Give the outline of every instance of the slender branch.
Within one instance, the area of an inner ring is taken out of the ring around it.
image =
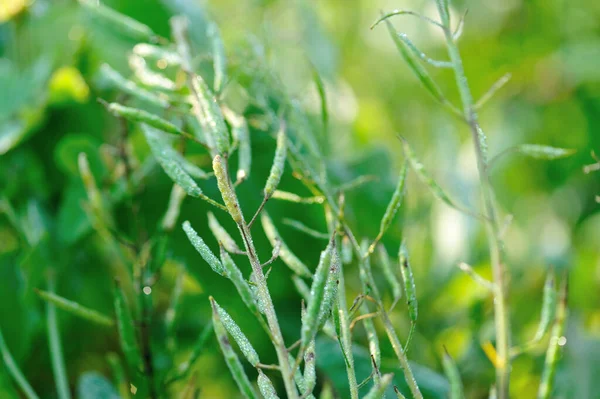
[[[505,266],[502,262],[502,246],[497,219],[497,213],[493,199],[493,190],[489,177],[483,133],[480,128],[472,96],[465,74],[461,57],[450,29],[446,10],[443,0],[437,0],[436,4],[440,15],[445,24],[444,32],[449,56],[453,65],[455,76],[463,107],[464,116],[470,128],[473,138],[475,149],[480,182],[485,211],[485,215],[489,221],[486,226],[494,283],[494,305],[496,336],[496,351],[498,355],[498,361],[496,365],[496,387],[499,399],[507,399],[509,394],[510,354],[510,332],[506,300]]]

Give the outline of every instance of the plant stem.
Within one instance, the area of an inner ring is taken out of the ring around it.
[[[502,262],[502,256],[501,252],[502,244],[500,237],[496,211],[493,199],[494,195],[492,186],[489,178],[486,154],[482,135],[469,86],[465,75],[461,57],[453,37],[448,20],[443,17],[445,13],[442,2],[438,0],[437,4],[439,13],[444,23],[444,32],[447,44],[448,53],[452,63],[458,88],[462,103],[464,115],[473,137],[485,214],[487,219],[486,230],[489,246],[494,283],[494,303],[497,361],[495,365],[496,369],[496,383],[497,395],[499,399],[507,399],[509,394],[510,358],[509,350],[510,346],[510,330],[507,310],[506,295],[505,267]]]
[[[61,399],[69,399],[71,398],[63,353],[55,306],[53,303],[47,302],[47,323],[50,354],[52,362],[52,366],[58,397]],[[50,269],[48,275],[48,291],[54,295],[55,292],[56,281],[55,283],[54,269]]]

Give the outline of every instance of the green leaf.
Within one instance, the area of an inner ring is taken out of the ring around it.
[[[51,292],[40,290],[36,290],[36,293],[44,300],[74,315],[95,323],[109,327],[114,325],[114,320],[96,311],[83,306],[76,302],[67,299]]]

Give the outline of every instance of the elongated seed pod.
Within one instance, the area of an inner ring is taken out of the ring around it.
[[[5,341],[1,329],[0,331],[0,353],[9,375],[12,377],[15,382],[19,387],[27,399],[39,399],[38,395],[35,392],[18,366],[8,348]]]
[[[577,150],[570,149],[560,148],[543,145],[531,144],[523,144],[514,148],[520,153],[535,159],[552,160],[568,157],[574,154]]]
[[[215,304],[214,300],[211,296],[210,299],[212,307],[212,314],[214,329],[219,345],[224,356],[225,360],[232,375],[241,392],[246,398],[253,399],[258,398],[258,396],[249,380],[239,359],[232,347],[228,337],[227,332],[221,320],[220,315]]]
[[[557,306],[556,315],[548,348],[546,352],[546,356],[540,384],[538,392],[538,399],[549,399],[553,390],[555,376],[558,364],[559,356],[561,349],[566,343],[566,337],[564,337],[565,326],[567,314],[567,306],[568,284],[567,277],[562,282],[560,287],[559,300]]]
[[[231,217],[238,225],[242,223],[243,217],[236,194],[232,186],[231,186],[225,163],[220,155],[216,155],[213,160],[213,167],[219,190],[220,191],[224,202]]]
[[[156,41],[157,36],[147,25],[143,24],[138,21],[101,4],[100,2],[89,0],[79,0],[88,17],[93,20],[102,23],[106,23],[111,30],[121,33],[137,41]]]
[[[176,83],[162,74],[154,71],[149,68],[145,59],[139,55],[131,54],[128,59],[128,63],[131,69],[134,73],[136,77],[143,85],[165,91],[172,92],[177,89]]]
[[[293,254],[282,239],[266,211],[261,212],[261,222],[266,235],[272,246],[275,246],[278,240],[279,240],[281,247],[279,252],[279,256],[286,265],[295,273],[303,277],[311,277],[312,274],[305,264]]]
[[[165,172],[173,181],[184,189],[188,195],[195,197],[199,197],[203,195],[202,191],[183,166],[180,158],[175,155],[175,152],[164,139],[160,131],[142,123],[142,130],[151,149],[152,153]]]
[[[176,223],[180,213],[182,203],[186,196],[185,190],[178,185],[174,184],[171,191],[168,206],[164,216],[161,222],[161,230],[168,232],[172,231]]]
[[[298,203],[309,204],[320,204],[324,203],[325,199],[323,196],[305,197],[301,197],[296,194],[284,191],[279,190],[275,190],[270,198],[277,199],[292,202]]]
[[[380,240],[391,224],[393,219],[401,205],[403,200],[406,177],[407,163],[405,162],[402,167],[396,188],[388,205],[380,223],[379,233],[378,233],[377,237],[373,243],[369,248],[369,253],[373,253],[378,241]]]
[[[328,234],[320,232],[309,227],[299,221],[287,218],[283,219],[283,223],[291,227],[306,234],[318,239],[323,239],[327,240],[330,238]]]
[[[306,389],[306,384],[300,368],[299,367],[295,369],[294,376],[294,380],[297,387],[300,392],[304,392]],[[288,354],[289,363],[293,365],[294,364],[296,360],[292,354]]]
[[[167,65],[173,66],[177,66],[181,63],[181,59],[177,53],[164,47],[151,44],[143,43],[138,43],[133,48],[133,53],[139,56],[153,61],[157,61],[161,60],[167,63]]]
[[[67,299],[53,293],[41,290],[36,290],[36,292],[41,298],[49,303],[51,303],[57,307],[83,319],[102,325],[110,327],[114,325],[114,320],[96,311],[83,306],[76,302]]]
[[[144,123],[154,128],[173,134],[183,134],[184,132],[174,124],[156,115],[141,109],[125,106],[115,102],[108,104],[107,108],[109,112],[119,117],[123,117],[133,122],[140,123]]]
[[[304,373],[303,375],[305,383],[305,390],[303,395],[306,396],[312,393],[316,385],[316,362],[315,341],[316,340],[312,339],[309,344],[304,354]]]
[[[345,235],[342,239],[342,262],[345,264],[349,264],[352,262],[353,256],[353,252],[352,245],[349,238]]]
[[[381,353],[379,340],[375,326],[371,317],[367,317],[361,320],[361,321],[367,335],[368,345],[370,354],[374,360],[377,367],[379,367],[381,363]],[[359,267],[359,274],[362,285],[362,289],[364,293],[371,293],[375,298],[379,298],[378,290],[373,278],[370,263],[370,258],[362,256],[360,260]],[[365,300],[360,305],[360,310],[363,316],[371,313]],[[361,243],[361,254],[366,254],[368,249],[368,242],[364,239]]]
[[[382,269],[385,278],[392,289],[394,301],[394,303],[401,298],[402,294],[402,290],[400,282],[397,275],[392,269],[391,263],[387,251],[384,246],[380,244],[378,248],[379,259],[379,263]]]
[[[300,295],[307,303],[310,296],[310,289],[306,283],[302,278],[297,275],[293,275],[292,278],[293,283]]]
[[[217,94],[222,90],[223,84],[226,78],[226,64],[225,51],[218,27],[214,22],[208,22],[207,33],[211,43],[213,59],[214,79],[214,90]]]
[[[325,289],[331,265],[332,252],[335,240],[331,240],[326,249],[321,252],[319,263],[313,277],[313,282],[311,286],[311,294],[308,301],[306,313],[302,322],[301,335],[301,347],[306,347],[316,334],[318,327],[319,316],[321,307],[325,293]]]
[[[337,248],[333,239],[332,241],[331,256],[325,289],[319,312],[319,320],[318,325],[320,329],[331,316],[331,310],[335,300],[337,297],[337,293],[339,282],[340,260]]]
[[[238,345],[241,351],[251,365],[257,367],[260,362],[258,354],[248,339],[237,324],[225,310],[212,298],[211,303],[214,312],[215,309],[218,314],[220,321],[230,335]]]
[[[460,376],[458,369],[454,361],[445,348],[442,362],[444,370],[450,384],[450,392],[449,399],[464,399],[464,395],[462,382]]]
[[[385,392],[387,388],[391,383],[393,378],[393,373],[389,373],[382,376],[380,383],[373,386],[369,391],[362,399],[380,399],[384,398]]]
[[[418,312],[418,304],[416,295],[416,291],[414,279],[410,263],[406,244],[402,242],[399,253],[400,267],[401,274],[403,281],[407,304],[409,311],[409,316],[412,323],[417,322]]]
[[[277,135],[277,144],[274,158],[270,173],[267,180],[264,190],[264,198],[270,198],[277,187],[281,179],[284,170],[287,151],[287,140],[285,124],[282,122]]]
[[[544,291],[540,322],[533,341],[540,341],[549,330],[552,322],[556,313],[558,294],[556,290],[555,278],[554,274],[551,270],[547,276],[544,286]]]
[[[232,282],[245,305],[254,315],[258,315],[259,313],[256,301],[248,283],[245,280],[242,273],[228,253],[221,248],[221,261],[227,276]]]
[[[236,175],[236,179],[240,182],[246,179],[250,174],[252,158],[251,149],[250,136],[247,123],[244,117],[236,114],[228,108],[224,106],[223,111],[224,116],[232,128],[232,136],[239,142],[238,155],[238,169]]]
[[[400,391],[397,386],[394,386],[394,391],[396,395],[397,399],[406,399],[406,398]]]
[[[200,254],[206,263],[208,263],[212,270],[217,273],[221,275],[225,276],[225,271],[222,264],[219,260],[213,253],[203,240],[198,234],[192,227],[189,221],[185,221],[182,226],[188,238],[194,247]]]
[[[164,98],[158,96],[150,91],[140,87],[134,82],[124,77],[118,72],[112,68],[107,64],[102,64],[100,68],[100,73],[103,78],[107,79],[110,83],[121,91],[149,104],[162,108],[169,108],[169,102]]]
[[[259,369],[258,372],[259,373],[257,381],[258,386],[260,391],[262,395],[265,399],[280,399],[272,383],[268,377]]]
[[[194,105],[200,107],[200,112],[196,113],[198,121],[205,131],[205,132],[213,137],[216,148],[221,156],[228,153],[230,145],[229,133],[227,129],[221,109],[214,95],[205,82],[200,76],[196,75],[193,80],[193,94],[196,98]]]
[[[215,237],[223,246],[228,252],[234,253],[238,253],[242,252],[238,246],[235,241],[229,234],[221,225],[216,218],[212,212],[208,212],[208,224],[211,231]]]
[[[121,347],[128,365],[130,371],[135,372],[143,369],[143,364],[141,355],[136,338],[133,318],[120,284],[116,283],[114,294],[114,304]]]

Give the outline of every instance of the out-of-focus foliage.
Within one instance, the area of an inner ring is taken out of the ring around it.
[[[570,273],[567,342],[557,373],[556,398],[593,398],[600,388],[600,214],[596,196],[600,194],[600,172],[585,174],[582,166],[595,162],[589,152],[600,147],[600,5],[597,1],[453,1],[451,11],[454,22],[469,9],[459,44],[474,96],[479,97],[499,78],[509,71],[513,78],[480,110],[480,120],[488,135],[491,155],[524,142],[576,149],[573,157],[547,162],[513,154],[502,157],[494,166],[492,180],[503,216],[514,215],[505,235],[507,266],[511,274],[510,311],[514,344],[527,342],[536,333],[547,269]],[[275,149],[260,114],[260,108],[289,95],[312,114],[307,127],[316,133],[336,185],[346,183],[361,175],[374,175],[378,179],[347,193],[346,215],[361,237],[375,237],[404,160],[397,133],[408,139],[430,172],[451,197],[472,208],[479,206],[477,171],[469,132],[435,103],[400,59],[385,29],[368,30],[381,9],[410,8],[434,17],[433,2],[422,0],[206,0],[106,0],[106,4],[149,25],[158,35],[169,37],[168,18],[183,13],[191,20],[190,33],[199,54],[211,55],[206,29],[208,17],[217,23],[224,39],[229,71],[236,79],[223,89],[230,103],[247,110],[254,154],[251,177],[238,190],[249,213],[258,207]],[[114,187],[120,130],[118,123],[95,98],[115,99],[117,94],[97,72],[104,62],[128,75],[127,56],[136,42],[118,32],[88,21],[75,0],[0,1],[0,327],[8,347],[34,388],[43,397],[55,397],[45,326],[45,307],[33,289],[45,289],[48,272],[55,271],[58,294],[105,314],[112,314],[113,277],[125,278],[115,246],[92,229],[77,160],[79,152],[87,154],[92,174],[101,188]],[[411,175],[400,214],[381,241],[395,255],[402,237],[409,239],[419,302],[419,320],[409,355],[426,397],[443,398],[449,387],[442,370],[443,345],[455,360],[468,398],[485,398],[495,373],[481,346],[493,337],[492,303],[485,291],[454,265],[463,260],[484,276],[490,276],[487,251],[482,225],[433,198],[427,188]],[[207,269],[200,282],[186,277],[175,327],[179,348],[175,359],[170,358],[163,320],[180,265],[202,262],[179,227],[169,241],[169,261],[153,289],[155,361],[159,371],[184,361],[211,314],[208,296],[212,295],[235,319],[266,363],[275,362],[270,342],[251,317],[229,283]],[[120,351],[116,333],[59,311],[59,324],[72,391],[89,391],[86,386],[113,394],[107,353]],[[167,206],[172,183],[156,165],[149,165],[134,215],[123,201],[110,202],[115,227],[133,237],[142,231],[156,232]],[[192,372],[204,398],[227,398],[239,395],[215,343],[206,347]],[[284,334],[293,336],[300,326],[300,303],[286,268],[279,261],[268,281]],[[511,389],[514,397],[534,398],[543,365],[545,342],[513,363]],[[334,340],[317,338],[317,370],[343,397],[347,397],[344,361]],[[423,21],[400,16],[393,23],[433,58],[446,59],[440,33]],[[313,268],[324,242],[279,222],[278,229],[292,251]],[[273,220],[298,219],[313,229],[325,230],[325,222],[311,206],[272,201],[268,211]],[[189,219],[193,226],[207,226],[207,203],[185,200],[180,220]],[[431,72],[451,101],[459,103],[451,71],[436,68]],[[403,388],[397,363],[387,341],[382,344],[382,371],[397,373],[393,382]],[[129,144],[137,159],[144,160],[150,152],[141,131],[133,130]],[[368,350],[357,345],[355,356],[359,381],[371,372]],[[345,268],[348,296],[361,291],[356,263]],[[19,397],[4,368],[0,368],[0,398]],[[328,104],[325,136],[315,71],[321,77]],[[398,310],[391,314],[394,325],[405,337],[410,327],[408,315]],[[310,195],[290,174],[284,174],[280,189]],[[269,254],[271,248],[265,235],[256,233],[258,251]],[[210,169],[209,157],[188,152],[205,171]],[[211,58],[200,66],[212,80]],[[362,329],[356,328],[359,343],[367,343]],[[205,193],[218,199],[216,186]],[[206,242],[218,254],[216,240]]]

